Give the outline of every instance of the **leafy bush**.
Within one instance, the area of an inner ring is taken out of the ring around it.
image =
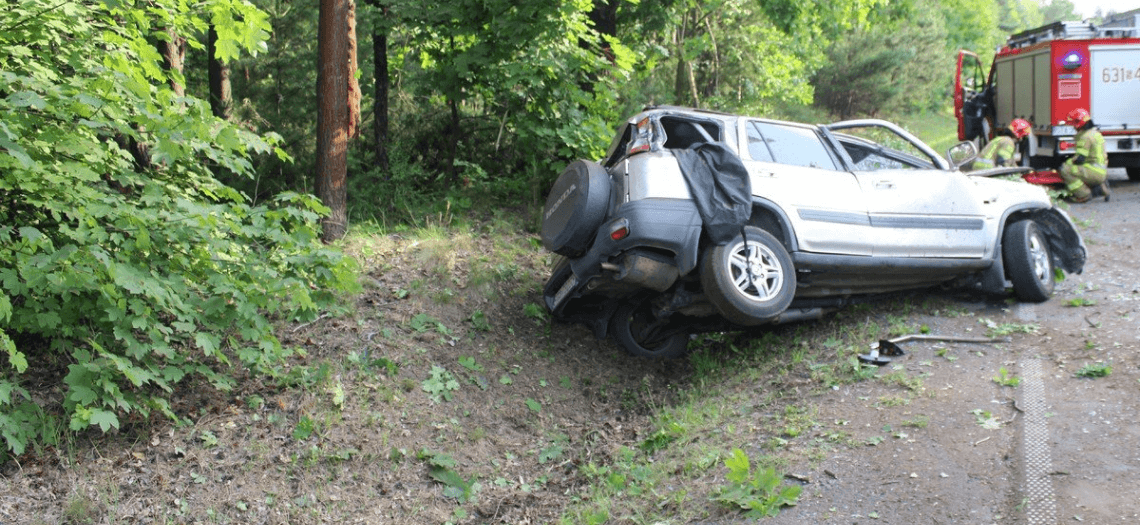
[[[718,502],[742,509],[746,517],[753,518],[773,517],[779,514],[780,509],[786,506],[794,506],[803,488],[797,485],[780,487],[782,477],[772,468],[754,470],[751,466],[748,456],[738,448],[732,450],[732,457],[725,460],[725,465],[729,470],[727,476],[728,484],[720,488],[714,498]]]
[[[0,432],[10,452],[19,454],[42,433],[45,413],[41,405],[59,403],[72,430],[120,428],[120,416],[159,413],[174,417],[168,397],[179,382],[198,378],[222,390],[232,386],[235,372],[243,367],[256,373],[276,373],[289,353],[275,337],[272,319],[311,319],[353,281],[347,259],[318,242],[320,205],[313,197],[287,193],[262,206],[249,206],[244,196],[215,180],[212,170],[249,175],[251,155],[275,152],[275,136],[260,137],[212,116],[204,101],[175,95],[168,83],[181,80],[180,74],[163,70],[157,50],[148,40],[157,26],[190,35],[205,27],[207,13],[224,41],[220,48],[231,59],[240,47],[257,51],[266,37],[264,15],[241,0],[210,0],[190,14],[185,4],[158,0],[145,12],[128,2],[82,3],[24,0],[0,12],[0,96],[0,240],[0,364],[8,362],[0,376]],[[62,399],[35,401],[24,386],[32,377],[62,380]]]

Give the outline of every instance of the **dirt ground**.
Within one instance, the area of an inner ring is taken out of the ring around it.
[[[0,522],[22,524],[91,523],[493,523],[554,523],[586,493],[585,464],[612,465],[623,448],[646,440],[655,411],[676,403],[695,377],[693,361],[652,362],[632,359],[579,326],[549,324],[537,305],[547,266],[543,256],[502,257],[502,227],[489,222],[472,238],[412,241],[395,236],[355,250],[364,261],[367,282],[353,313],[282,328],[282,339],[307,351],[291,376],[280,380],[248,379],[234,392],[218,393],[188,385],[175,408],[186,420],[130,426],[113,435],[85,435],[0,465]],[[994,343],[915,340],[898,343],[906,353],[877,373],[921,378],[917,394],[904,396],[890,381],[859,381],[804,392],[815,422],[799,443],[842,435],[845,443],[821,457],[787,455],[785,481],[804,487],[797,506],[784,509],[771,523],[970,523],[1140,523],[1140,331],[1136,320],[1140,315],[1140,186],[1113,171],[1114,198],[1070,207],[1090,250],[1085,272],[1059,283],[1053,300],[1032,306],[959,292],[943,296],[946,311],[911,313],[907,326],[927,326],[926,336],[985,336],[1003,328],[1038,327],[1030,333],[1016,330]],[[745,523],[737,513],[713,509],[702,523]],[[759,427],[744,439],[757,453],[773,437]],[[1104,377],[1080,377],[1091,365],[1112,366]],[[614,512],[606,523],[641,523],[638,518]],[[788,385],[798,379],[766,378],[756,383]],[[998,385],[1001,376],[1022,381],[1015,387]]]

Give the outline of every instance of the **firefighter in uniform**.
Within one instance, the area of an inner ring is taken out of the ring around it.
[[[973,170],[979,170],[997,167],[1011,167],[1016,165],[1016,159],[1017,143],[1030,133],[1031,127],[1030,123],[1023,119],[1018,118],[1012,120],[1007,128],[998,129],[995,133],[996,137],[984,147],[973,164]]]
[[[1059,171],[1070,194],[1070,201],[1078,203],[1086,202],[1095,196],[1103,196],[1106,202],[1111,197],[1107,181],[1107,157],[1104,138],[1094,126],[1089,112],[1082,108],[1076,108],[1069,113],[1065,122],[1078,130],[1074,141],[1076,146],[1075,154],[1065,161]]]

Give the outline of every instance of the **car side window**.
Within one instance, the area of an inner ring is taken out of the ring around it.
[[[816,133],[812,129],[757,121],[750,121],[748,126],[749,146],[750,153],[766,149],[770,154],[768,159],[752,156],[757,160],[767,160],[785,164],[833,170],[837,169],[834,160]],[[756,143],[753,142],[755,134]]]
[[[750,122],[747,128],[747,146],[751,160],[766,162],[773,162],[773,158],[770,150],[759,130],[755,125],[755,122]]]
[[[855,171],[870,171],[887,170],[916,169],[918,166],[906,163],[898,159],[887,156],[863,144],[849,143],[842,143],[854,163]]]
[[[887,128],[875,125],[868,125],[856,127],[845,128],[833,135],[851,159],[854,171],[905,170],[928,170],[937,168],[927,155],[904,137]]]

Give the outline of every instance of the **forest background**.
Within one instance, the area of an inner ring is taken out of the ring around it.
[[[502,0],[370,0],[356,6],[346,0],[322,0],[320,8],[285,0],[23,0],[0,7],[0,432],[6,453],[19,455],[49,436],[96,427],[106,431],[157,413],[176,418],[169,401],[177,386],[191,381],[228,390],[240,374],[284,374],[293,351],[276,339],[274,321],[306,322],[337,306],[337,295],[356,286],[353,265],[331,242],[349,227],[396,229],[430,216],[512,208],[534,225],[547,187],[571,159],[601,157],[619,120],[648,104],[675,104],[799,121],[948,112],[954,53],[964,48],[991,54],[1007,34],[1053,21],[1078,19],[1071,1],[1003,0],[571,0],[543,3]],[[320,134],[324,66],[346,62],[348,79],[336,118],[349,120],[342,132],[341,202],[329,202],[320,187],[329,165]],[[341,230],[330,235],[326,221],[339,213]]]

